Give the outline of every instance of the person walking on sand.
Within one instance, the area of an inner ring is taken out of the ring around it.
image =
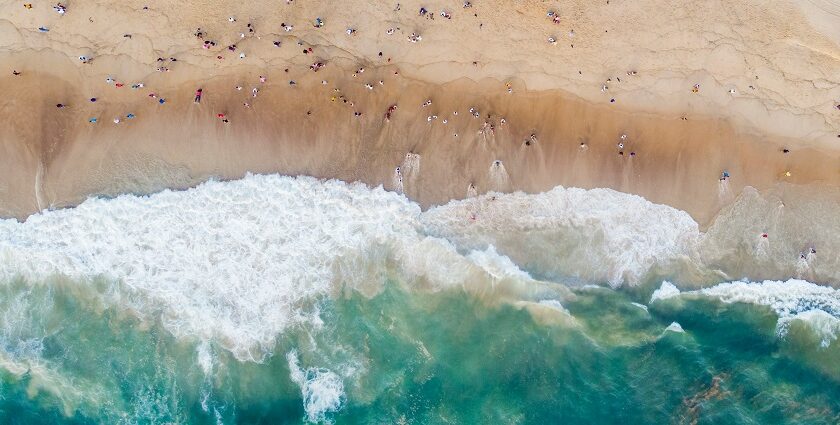
[[[200,88],[196,90],[195,94],[194,103],[198,104],[199,103],[200,103],[203,90],[204,89]]]

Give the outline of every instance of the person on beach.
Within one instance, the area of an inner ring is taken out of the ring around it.
[[[200,103],[203,90],[204,89],[200,88],[196,90],[195,94],[194,103]]]

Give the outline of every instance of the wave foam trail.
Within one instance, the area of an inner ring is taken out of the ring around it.
[[[781,338],[785,337],[792,322],[797,319],[809,326],[821,339],[820,344],[823,348],[828,347],[840,334],[840,290],[815,284],[801,280],[793,279],[784,282],[778,281],[766,281],[759,283],[736,282],[721,284],[698,291],[704,295],[718,298],[725,302],[742,302],[770,306],[779,316],[776,331]]]
[[[488,171],[489,180],[492,190],[502,192],[508,190],[510,185],[510,177],[501,160],[495,160],[491,165]]]
[[[532,280],[531,276],[517,267],[509,258],[498,254],[491,244],[485,251],[472,251],[467,257],[474,263],[482,268],[488,273],[495,278],[514,277],[526,280]]]
[[[72,209],[45,212],[20,223],[13,220],[0,221],[0,277],[7,281],[18,275],[37,281],[59,274],[84,280],[100,275],[122,282],[127,291],[117,291],[123,299],[114,302],[124,303],[142,317],[160,313],[164,326],[177,336],[196,336],[204,340],[213,338],[242,360],[260,361],[272,349],[275,336],[294,323],[318,323],[317,309],[310,305],[314,298],[327,294],[342,269],[353,268],[360,259],[371,258],[390,235],[415,233],[412,226],[421,209],[395,194],[357,184],[275,176],[250,176],[240,181],[207,183],[183,192],[166,191],[146,197],[124,195],[114,199],[91,199]]]
[[[813,310],[821,310],[835,317],[840,317],[840,290],[829,287],[817,285],[803,280],[792,279],[787,281],[765,281],[760,283],[740,282],[723,283],[712,287],[699,290],[695,292],[706,296],[717,298],[724,302],[730,303],[739,302],[768,306],[781,316],[791,316],[800,313]]]
[[[810,310],[804,312],[798,313],[792,316],[780,318],[777,324],[777,333],[782,339],[786,336],[792,323],[798,320],[804,322],[820,339],[820,345],[823,349],[829,347],[840,335],[840,318],[833,316],[822,310]]]
[[[249,175],[239,181],[207,182],[187,191],[166,191],[148,196],[125,195],[112,199],[89,199],[76,208],[39,213],[22,222],[0,219],[0,284],[22,277],[30,285],[60,276],[68,277],[107,306],[122,308],[144,320],[157,320],[177,338],[195,338],[204,346],[196,355],[205,372],[211,374],[216,366],[211,347],[225,348],[241,361],[262,361],[273,351],[277,337],[294,325],[316,330],[323,326],[319,303],[344,285],[373,296],[390,277],[415,291],[460,288],[487,301],[537,302],[548,299],[569,299],[567,288],[534,279],[586,283],[635,284],[664,271],[670,277],[702,267],[703,247],[705,236],[687,213],[634,196],[607,189],[582,190],[558,187],[542,194],[486,194],[421,211],[421,207],[399,194],[355,183],[273,175]],[[417,175],[420,158],[411,154],[408,169]],[[104,289],[92,283],[103,280],[111,284]]]
[[[652,304],[654,301],[671,298],[680,295],[681,291],[677,287],[671,283],[667,281],[663,281],[660,287],[652,293],[650,301]]]
[[[809,326],[821,339],[821,346],[826,347],[840,336],[840,290],[796,279],[785,281],[767,281],[754,283],[741,281],[722,283],[715,286],[694,291],[682,292],[669,282],[664,282],[652,295],[651,302],[681,296],[701,296],[715,298],[726,303],[746,303],[770,307],[779,317],[777,324],[777,333],[781,338],[786,336],[792,322],[798,320]]]
[[[290,371],[290,379],[300,387],[307,419],[311,422],[327,422],[326,414],[336,412],[340,409],[346,397],[342,380],[336,373],[323,368],[312,368],[302,369],[299,364],[298,356],[296,351],[290,351],[286,356]]]
[[[698,225],[687,213],[667,206],[654,204],[640,197],[605,189],[588,190],[558,187],[547,192],[531,195],[519,192],[510,194],[488,194],[435,207],[424,213],[421,218],[426,233],[451,240],[460,250],[481,250],[491,246],[528,271],[536,271],[550,279],[560,279],[570,276],[588,281],[601,282],[606,281],[615,287],[624,283],[637,283],[656,266],[664,266],[685,259],[693,254],[700,236]]]

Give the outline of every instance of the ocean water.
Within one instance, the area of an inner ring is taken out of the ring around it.
[[[250,175],[240,181],[204,183],[193,190],[90,200],[75,208],[41,213],[23,222],[0,220],[0,422],[14,424],[244,424],[323,423],[404,424],[541,423],[840,424],[840,291],[830,286],[838,275],[833,218],[813,213],[820,205],[784,206],[749,190],[705,232],[684,212],[614,191],[557,188],[543,194],[485,194],[424,211],[399,194],[365,186],[310,178]]]

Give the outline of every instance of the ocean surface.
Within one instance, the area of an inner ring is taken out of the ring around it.
[[[250,175],[239,181],[209,182],[190,190],[89,200],[75,208],[43,212],[23,222],[0,220],[0,424],[292,424],[312,422],[347,424],[838,424],[840,413],[840,291],[829,286],[838,278],[836,216],[809,214],[821,206],[802,203],[790,207],[747,190],[703,232],[687,213],[612,190],[555,189],[539,195],[488,193],[423,211],[400,194],[362,185],[300,177]]]

